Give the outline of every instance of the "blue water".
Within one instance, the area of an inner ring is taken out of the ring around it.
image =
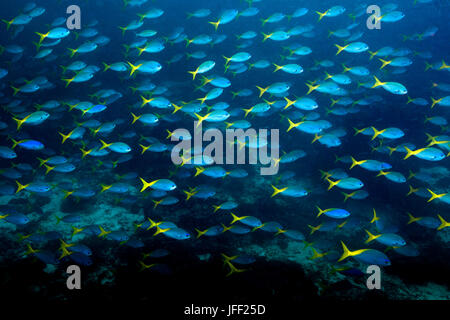
[[[336,299],[449,299],[448,229],[450,136],[448,126],[450,99],[448,24],[450,4],[445,0],[381,2],[381,30],[367,29],[367,5],[359,1],[252,1],[227,0],[223,1],[128,1],[108,1],[52,1],[1,3],[0,95],[1,170],[0,199],[0,265],[5,275],[0,282],[14,298],[22,295],[44,301],[79,300],[101,297],[107,300],[152,300],[158,294],[188,303],[192,300],[227,303],[231,300],[247,301],[251,298],[289,304],[299,300],[324,297]],[[247,120],[249,128],[279,130],[279,142],[268,138],[269,154],[279,151],[277,175],[260,175],[261,164],[228,164],[174,165],[170,151],[178,143],[167,138],[168,133],[183,127],[194,135],[194,121],[203,118],[203,129],[218,129],[222,132],[235,121]],[[81,30],[72,30],[59,40],[50,33],[36,51],[39,36],[57,27],[66,28],[66,7],[76,3],[81,9]],[[83,289],[77,292],[66,289],[66,267],[73,264],[81,266]],[[369,291],[365,285],[367,265],[382,265],[382,290]],[[231,82],[217,98],[200,102],[216,85],[201,81],[221,76]],[[353,160],[375,160],[390,166],[385,170],[368,170],[360,166],[350,169]],[[343,220],[317,214],[317,209],[342,208],[351,215]],[[240,15],[215,29],[209,22],[220,21],[222,13],[235,8]],[[316,102],[315,110],[304,110],[300,102],[285,109],[286,99],[293,101],[308,97]],[[97,43],[96,49],[70,57],[68,48],[75,49],[90,43]],[[213,68],[192,78],[190,73],[207,60],[215,62]],[[154,114],[157,124],[144,125],[141,119],[132,124],[134,115]],[[250,54],[246,61],[231,61],[227,71],[224,58],[241,52]],[[156,61],[162,69],[148,74],[139,65],[146,61]],[[163,44],[161,51],[137,53],[147,44]],[[206,44],[185,43],[201,34],[212,37]],[[41,150],[29,150],[24,143],[27,139],[44,144]],[[67,173],[54,159],[57,155],[75,168]],[[357,178],[364,186],[344,187],[345,177]],[[316,11],[331,15],[336,5],[346,10],[340,14],[319,19]],[[328,190],[329,183],[321,177],[321,170],[329,173],[337,185]],[[220,120],[213,120],[219,102],[227,104]],[[354,42],[361,42],[369,48],[360,52],[349,52]],[[78,128],[84,132],[61,143],[61,137]],[[271,84],[283,82],[289,89],[271,93]],[[206,17],[186,17],[201,8],[210,10]],[[62,71],[74,61],[85,62],[81,69]],[[142,98],[165,98],[163,106],[150,101],[142,106]],[[279,22],[260,22],[276,13],[284,14]],[[365,252],[346,256],[341,241],[352,251],[366,248]],[[214,211],[214,207],[231,200],[234,208]],[[364,67],[368,74],[360,75],[342,67]],[[392,138],[384,132],[389,128],[399,129],[402,136]],[[288,54],[301,46],[311,49],[310,54]],[[122,63],[121,69],[104,71],[104,64]],[[267,111],[242,111],[266,102]],[[138,29],[130,26],[144,13],[148,15]],[[392,94],[391,84],[407,88],[403,94]],[[439,161],[421,158],[427,150],[436,154]],[[241,15],[249,6],[259,9],[254,16]],[[300,17],[287,17],[300,7],[308,10]],[[302,68],[301,74],[289,74],[290,63]],[[156,34],[147,38],[136,35],[143,30],[154,30]],[[389,242],[393,234],[406,242],[399,246]],[[307,121],[318,133],[305,132],[302,121]],[[254,30],[254,37],[246,40],[235,36]],[[303,154],[291,162],[286,159],[293,150]],[[141,193],[142,179],[154,183]],[[379,237],[366,244],[367,231]],[[262,69],[253,65],[262,59],[269,64]],[[349,47],[337,55],[336,44]],[[35,57],[46,49],[52,49],[46,57]],[[177,188],[164,191],[165,183],[174,184]],[[405,145],[415,153],[406,159]],[[96,105],[105,105],[105,111],[94,112]],[[130,77],[130,65],[137,66],[137,72]],[[248,95],[232,97],[243,90],[250,90]],[[384,83],[374,88],[374,76]],[[257,86],[268,89],[261,98]],[[434,137],[435,145],[430,145],[426,133]],[[326,145],[330,135],[338,145]],[[333,169],[340,169],[344,176],[333,175]],[[380,59],[392,62],[382,69]],[[283,191],[272,198],[273,187]],[[274,64],[286,67],[274,73]],[[373,139],[373,127],[382,133]],[[130,150],[118,150],[120,141]],[[198,237],[198,232],[210,229],[210,233]],[[151,8],[161,10],[153,19]],[[394,13],[403,18],[389,22]],[[309,95],[307,84],[317,86]],[[291,120],[297,127],[287,132]],[[301,195],[289,195],[298,187]],[[289,39],[277,41],[279,33]],[[411,223],[408,213],[419,219]],[[355,129],[368,129],[355,136]],[[186,57],[196,51],[201,57]],[[18,20],[32,16],[26,24]],[[339,76],[351,81],[343,85]],[[52,109],[45,103],[57,101]],[[68,86],[61,79],[73,79]],[[222,35],[225,40],[212,45]],[[359,200],[356,191],[365,192]],[[401,292],[399,282],[408,288]],[[375,208],[378,220],[372,221]],[[410,185],[415,191],[407,196]],[[263,33],[271,36],[263,42]],[[321,256],[315,259],[313,248]],[[294,27],[304,27],[297,34]],[[233,221],[232,213],[241,219]],[[103,150],[101,140],[108,144]]]

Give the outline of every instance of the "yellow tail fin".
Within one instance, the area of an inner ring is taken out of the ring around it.
[[[441,230],[445,228],[450,226],[450,223],[446,221],[438,214],[439,215],[437,215],[441,223],[441,224],[437,229],[437,230]]]
[[[407,213],[409,217],[409,222],[408,220],[407,224],[412,224],[410,223],[416,222],[422,219],[421,217],[415,218],[417,217],[412,216],[412,214],[411,213]]]
[[[335,45],[338,49],[337,53],[335,54],[338,55],[349,46],[347,45],[343,47],[336,44]]]
[[[387,83],[381,82],[375,75],[374,77],[375,83],[372,87],[372,88],[376,88],[376,87],[385,85]]]
[[[384,67],[388,65],[393,61],[387,61],[380,58],[379,60],[382,62],[382,67],[381,65],[380,70],[384,68]]]
[[[139,119],[140,119],[141,116],[137,116],[133,113],[131,113],[132,117],[133,117],[132,124],[133,124]]]
[[[220,24],[220,19],[216,22],[207,22],[210,24],[214,26],[216,31],[217,31],[218,28]]]
[[[315,12],[319,15],[318,21],[321,21],[325,15],[326,16],[328,14],[328,10],[322,13],[318,11]]]
[[[328,190],[327,188],[328,191],[332,189],[334,186],[338,185],[338,183],[342,180],[332,181],[328,178],[325,179],[328,181],[329,185]]]
[[[273,185],[271,185],[274,191],[273,192],[271,196],[272,197],[276,196],[276,195],[285,191],[289,188],[287,187],[279,189],[277,188]]]
[[[381,235],[382,234],[378,235],[374,235],[372,234],[367,230],[365,230],[368,235],[368,237],[366,241],[365,242],[366,244],[380,237]]]
[[[259,97],[261,98],[266,91],[267,91],[268,87],[266,88],[262,88],[258,86],[256,86],[260,92]]]

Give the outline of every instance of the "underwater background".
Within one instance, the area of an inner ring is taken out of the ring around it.
[[[0,79],[0,286],[4,299],[44,301],[181,301],[180,305],[242,302],[294,304],[304,300],[449,300],[450,140],[448,121],[450,113],[449,0],[352,1],[234,0],[206,1],[200,0],[21,1],[1,2]],[[206,129],[255,129],[254,139],[238,139],[231,144],[247,153],[267,148],[271,163],[239,164],[214,163],[218,158],[191,149],[182,151],[182,163],[174,164],[170,155],[179,142],[193,140],[198,122]],[[381,289],[368,290],[366,269],[370,265],[381,266]],[[81,290],[69,290],[66,285],[70,264],[81,268]],[[79,5],[82,29],[68,30],[73,12],[65,13],[70,5]],[[259,129],[279,130],[279,140],[261,135]],[[380,7],[380,16],[373,17],[366,11],[370,4]],[[261,167],[276,167],[276,175],[261,175]],[[185,129],[191,134],[182,136],[176,129]],[[379,23],[380,29],[368,28]]]

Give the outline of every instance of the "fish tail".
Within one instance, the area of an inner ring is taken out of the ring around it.
[[[378,53],[378,51],[372,52],[373,51],[369,51],[367,52],[371,55],[370,56],[369,60],[372,60],[374,56],[376,56]]]
[[[335,45],[338,49],[337,53],[335,54],[338,55],[345,49],[346,49],[347,46],[345,46],[343,47],[336,44]]]
[[[37,32],[34,33],[36,34],[40,37],[39,42],[39,48],[40,46],[43,41],[48,35],[49,34],[44,34]]]
[[[316,227],[311,225],[309,225],[307,226],[311,229],[310,234],[311,235],[315,233],[316,231],[320,230],[320,229],[322,225],[321,224],[317,226]]]
[[[17,194],[18,193],[22,190],[27,188],[28,187],[28,183],[27,185],[23,185],[18,181],[16,179],[17,189],[15,193]]]
[[[202,173],[205,169],[202,167],[196,167],[196,172],[194,177],[196,177]]]
[[[367,129],[365,128],[361,129],[353,128],[355,131],[354,136],[355,136],[365,131]]]
[[[100,150],[104,149],[110,146],[112,144],[107,144],[107,143],[100,139],[100,142],[102,143],[102,147],[98,150]]]
[[[407,147],[406,146],[404,147],[407,152],[407,153],[404,158],[404,160],[405,160],[412,156],[413,155],[415,155],[415,152],[411,150]]]
[[[199,127],[202,122],[208,118],[209,114],[207,114],[204,116],[200,116],[199,114],[195,113],[194,113],[195,115],[198,119],[197,127]]]
[[[155,183],[159,180],[156,180],[151,182],[147,182],[142,178],[140,176],[140,179],[143,184],[143,185],[140,191],[141,192],[145,191],[148,187],[150,187]]]
[[[135,66],[129,62],[126,63],[130,66],[131,70],[130,73],[130,77],[131,76],[139,69],[141,65]]]
[[[264,42],[273,35],[271,34],[266,34],[263,32],[262,31],[263,38],[262,42]]]
[[[387,172],[382,171],[384,170],[380,170],[380,171],[376,176],[376,177],[385,176],[389,173]]]
[[[206,229],[205,231],[198,230],[200,229],[195,228],[195,230],[197,233],[197,234],[196,238],[198,239],[199,238],[206,233]]]
[[[63,79],[65,78],[61,79],[62,81],[66,82],[65,88],[67,88],[73,80],[73,78],[69,79]],[[70,108],[69,112],[71,110]]]
[[[275,70],[273,71],[274,73],[278,71],[284,67],[282,66],[280,66],[274,63],[273,65],[275,66]]]
[[[230,213],[233,218],[234,219],[230,222],[230,226],[231,225],[240,220],[241,218],[238,217],[231,212]]]
[[[32,248],[30,244],[27,244],[27,252],[26,250],[25,255],[33,254],[39,252],[39,250],[35,249]]]
[[[129,51],[130,47],[130,46],[126,44],[121,45],[124,47],[125,47],[126,53],[125,51],[125,55],[126,57]]]
[[[14,21],[14,19],[13,19],[10,21],[3,19],[2,20],[6,25],[8,31],[11,25]]]
[[[319,85],[315,86],[311,85],[313,84],[306,83],[306,85],[307,85],[309,89],[307,93],[307,95],[308,95],[319,87]]]
[[[439,215],[437,215],[441,223],[441,224],[437,229],[437,230],[441,230],[449,226],[450,226],[450,223],[446,221],[438,214]]]
[[[223,57],[226,61],[224,65],[226,67],[227,67],[231,59],[232,58],[227,57],[223,55]]]
[[[20,90],[20,88],[17,88],[13,86],[10,87],[12,88],[14,92],[13,91],[13,96],[15,96]]]
[[[375,88],[379,86],[382,86],[386,83],[381,82],[376,76],[374,76],[375,84],[371,87],[374,88]]]
[[[342,64],[343,69],[343,73],[345,73],[351,70],[351,68],[349,68],[344,64]]]
[[[266,91],[267,91],[268,87],[264,88],[257,86],[256,86],[258,89],[260,93],[259,94],[260,99]]]
[[[318,206],[315,207],[319,210],[317,211],[319,211],[316,217],[317,218],[321,216],[325,211],[326,210],[323,210]]]
[[[432,97],[431,96],[432,103],[431,108],[435,108],[433,107],[443,99],[439,99],[437,100]]]
[[[247,117],[247,115],[251,112],[253,108],[248,108],[250,109],[241,109],[245,112],[245,116],[243,117]]]
[[[283,98],[286,100],[286,106],[283,108],[286,109],[290,106],[296,102],[297,101],[292,101],[288,98],[287,97]]]
[[[374,133],[371,140],[373,140],[385,131],[385,130],[378,131],[375,127],[372,127],[372,128],[374,132]]]
[[[151,145],[147,146],[145,146],[141,144],[139,144],[142,149],[141,154],[141,155],[145,153],[148,149],[148,147],[149,149]]]
[[[413,188],[410,184],[409,186],[409,190],[407,194],[405,195],[408,196],[418,191],[420,189],[417,189]]]
[[[82,159],[84,159],[92,150],[93,149],[87,150],[87,151],[82,148],[79,149],[82,151]]]
[[[355,193],[348,193],[342,192],[342,195],[344,195],[344,199],[343,201],[344,203],[349,199],[347,198],[351,198],[354,194]]]
[[[434,200],[435,199],[437,199],[443,196],[441,195],[439,195],[435,193],[430,189],[427,189],[431,196],[428,200],[427,202],[430,202]]]
[[[370,222],[371,224],[374,223],[374,222],[379,220],[378,216],[377,218],[376,210],[374,208],[373,210],[373,217],[371,221]]]
[[[123,37],[127,29],[126,27],[119,27],[121,26],[117,27],[122,30],[122,35]]]
[[[315,12],[319,15],[318,20],[319,21],[321,21],[323,18],[328,12],[328,10],[322,13],[318,11]]]
[[[197,100],[201,101],[201,104],[205,104],[204,103],[208,97],[206,96],[202,98],[198,98]]]
[[[146,47],[142,48],[137,48],[138,52],[139,50],[138,56],[141,56],[142,54],[146,49]]]
[[[189,71],[187,72],[193,75],[193,80],[195,80],[198,70],[198,69],[194,71]]]
[[[408,224],[410,224],[417,221],[421,220],[421,218],[417,218],[412,215],[412,214],[408,212],[409,220],[407,223]]]
[[[146,16],[143,14],[137,14],[140,18],[140,22],[142,22],[145,18]]]
[[[312,144],[316,142],[316,141],[321,139],[323,136],[320,136],[316,133],[311,143]]]
[[[103,72],[107,71],[111,66],[105,63],[105,62],[101,63],[104,65],[104,69]]]
[[[212,22],[214,21],[209,22],[207,22],[215,27],[215,31],[217,31],[218,28],[220,23],[220,19],[216,22]]]
[[[240,273],[246,271],[246,269],[239,269],[234,266],[231,262],[227,261],[224,262],[229,266],[230,270],[228,274],[225,276],[228,277],[233,274],[236,273]]]
[[[394,152],[397,150],[397,147],[391,148],[393,147],[387,147],[389,150],[389,155],[390,157],[393,153]]]
[[[68,68],[62,65],[59,66],[63,69],[63,73],[62,74],[64,75],[67,69]]]
[[[137,116],[133,113],[131,113],[132,117],[133,117],[132,124],[133,124],[142,116]]]
[[[64,192],[64,196],[63,199],[65,199],[73,193],[73,191],[61,190]]]
[[[414,101],[414,99],[412,99],[408,94],[407,98],[408,100],[406,104],[408,104]]]
[[[346,246],[342,240],[341,243],[343,249],[343,253],[339,259],[338,262],[339,262],[345,259],[350,256],[351,256],[351,252]]]
[[[63,133],[59,132],[57,132],[61,135],[62,139],[62,143],[63,145],[65,141],[70,137],[72,132],[68,133],[70,134],[64,135]]]
[[[47,175],[50,171],[54,169],[56,167],[47,166],[49,165],[44,164],[45,168],[46,166],[46,171],[45,175]]]
[[[158,201],[154,200],[151,200],[154,202],[154,206],[153,209],[156,209],[158,205],[162,202],[162,199]]]
[[[69,51],[71,52],[69,56],[71,58],[76,54],[77,50],[77,49],[68,48]]]
[[[173,114],[182,109],[182,106],[175,105],[173,102],[172,105],[174,108]]]
[[[382,67],[381,65],[380,70],[384,68],[384,67],[392,62],[393,61],[387,61],[380,58],[379,60],[382,62]]]
[[[333,181],[328,178],[326,178],[326,179],[329,184],[329,186],[327,190],[329,191],[330,190],[340,182],[340,180],[334,181]]]
[[[360,164],[357,160],[352,157],[351,156],[352,163],[350,167],[350,170],[354,167]]]
[[[376,239],[377,238],[379,237],[377,236],[372,234],[367,230],[365,230],[368,235],[368,237],[366,241],[365,242],[366,244]]]
[[[409,174],[407,180],[409,180],[413,178],[415,175],[416,177],[416,173],[415,173],[411,170],[409,170]]]
[[[271,185],[273,189],[273,192],[271,196],[272,197],[276,196],[278,194],[283,192],[287,190],[287,187],[280,189],[276,188],[274,185]]]
[[[442,64],[440,68],[439,67],[440,70],[445,69],[449,69],[450,68],[449,64],[448,66],[444,60],[442,60]]]
[[[288,132],[292,129],[298,126],[300,124],[297,124],[293,122],[288,118],[287,121],[288,119],[289,126],[286,132]]]
[[[39,167],[40,167],[48,161],[48,160],[37,157],[37,160],[40,162]]]

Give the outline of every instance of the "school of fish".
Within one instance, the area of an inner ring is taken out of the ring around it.
[[[143,271],[157,267],[159,258],[169,255],[172,241],[219,242],[224,233],[251,239],[256,232],[279,240],[304,242],[317,264],[349,276],[364,265],[390,266],[398,256],[416,257],[421,255],[421,244],[409,241],[408,230],[413,226],[445,233],[449,224],[450,189],[448,185],[436,188],[431,177],[420,170],[437,164],[449,169],[450,139],[448,123],[450,99],[448,52],[431,52],[426,48],[433,39],[446,37],[430,20],[422,30],[407,35],[393,32],[396,25],[408,20],[408,12],[430,8],[435,0],[410,0],[407,5],[382,0],[381,15],[373,20],[381,23],[381,30],[369,30],[366,25],[368,4],[356,2],[351,5],[326,7],[319,3],[301,1],[298,6],[273,11],[269,0],[233,1],[234,7],[218,10],[216,4],[209,8],[192,1],[189,12],[173,12],[172,1],[125,0],[116,2],[126,23],[112,29],[102,28],[108,17],[82,21],[81,30],[68,30],[65,7],[45,8],[39,2],[23,4],[21,11],[2,12],[0,52],[1,145],[0,224],[14,225],[16,242],[8,244],[23,251],[22,257],[34,256],[46,264],[74,263],[85,266],[95,264],[96,248],[89,244],[92,238],[102,238],[109,247],[126,246],[142,252],[142,258],[136,262]],[[172,164],[171,155],[177,140],[192,140],[192,135],[178,136],[177,128],[194,129],[194,121],[208,129],[280,129],[279,147],[268,140],[234,141],[235,148],[256,149],[269,146],[280,149],[280,157],[270,159],[279,170],[275,176],[260,176],[257,167],[220,163],[198,151],[182,155],[182,164]],[[73,207],[100,202],[112,207],[141,208],[134,221],[120,221],[121,229],[99,224],[81,209],[70,213],[44,212],[37,204],[40,198],[57,198]],[[429,214],[420,216],[409,209],[401,213],[402,225],[390,225],[389,213],[373,200],[370,186],[374,184],[386,190],[402,190],[401,201],[417,201]],[[248,271],[258,257],[239,253],[230,247],[229,252],[218,253],[227,268],[226,275]],[[280,209],[269,214],[239,209],[248,195],[265,201]],[[297,213],[305,223],[287,223],[283,217],[285,205],[310,209]],[[302,163],[321,165],[312,174],[312,186],[302,180]],[[172,213],[183,207],[193,225],[185,226]],[[251,195],[243,186],[243,182],[265,186],[260,194]],[[360,239],[349,244],[345,234],[360,229]],[[384,42],[371,37],[385,29],[392,30]],[[151,242],[167,237],[167,247],[155,249]],[[348,205],[361,202],[372,209],[360,212]],[[202,203],[207,212],[197,212],[191,203]],[[421,94],[411,85],[411,78],[421,83]],[[228,196],[230,186],[243,198]],[[334,239],[325,246],[316,245],[322,240]]]

